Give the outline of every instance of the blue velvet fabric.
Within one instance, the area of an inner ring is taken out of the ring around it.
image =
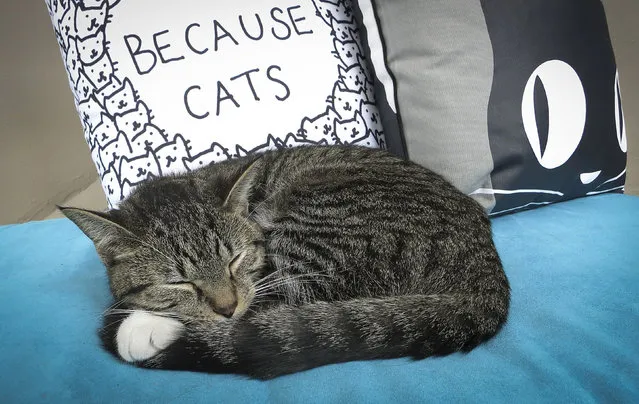
[[[121,364],[100,349],[96,333],[102,311],[110,302],[105,272],[89,240],[66,219],[0,227],[0,402],[104,403],[123,402],[367,403],[408,402],[639,402],[639,198],[615,194],[583,198],[493,220],[495,239],[512,286],[512,308],[508,324],[496,338],[468,354],[415,361],[405,359],[332,365],[266,382],[248,380],[233,376],[145,370]]]

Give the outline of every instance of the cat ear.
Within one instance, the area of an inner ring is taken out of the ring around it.
[[[249,166],[239,177],[231,189],[223,205],[226,208],[237,214],[247,217],[249,214],[249,200],[254,180],[257,173],[256,164],[260,160],[259,158],[252,162]]]
[[[71,207],[64,207],[58,206],[58,209],[80,229],[88,237],[92,240],[98,249],[100,245],[108,243],[114,239],[125,234],[131,233],[123,227],[112,220],[109,213],[99,212]]]

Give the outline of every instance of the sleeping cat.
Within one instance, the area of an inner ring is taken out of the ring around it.
[[[189,173],[153,179],[141,185],[113,211],[101,213],[72,208],[60,208],[93,242],[107,269],[115,304],[106,312],[101,335],[105,348],[121,359],[142,367],[239,374],[265,379],[337,362],[402,357],[422,358],[471,349],[495,335],[506,320],[509,306],[509,285],[493,242],[490,224],[480,205],[429,170],[380,150],[340,146],[315,146],[278,150],[217,163]]]

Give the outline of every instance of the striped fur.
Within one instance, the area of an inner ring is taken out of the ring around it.
[[[493,242],[490,223],[479,205],[431,171],[383,152],[364,148],[330,146],[288,149],[222,162],[187,174],[156,179],[140,186],[117,209],[104,214],[72,208],[61,208],[96,244],[96,248],[106,266],[116,304],[106,314],[101,336],[105,347],[119,357],[116,336],[122,321],[138,309],[177,319],[183,324],[173,343],[150,358],[133,362],[142,367],[240,374],[258,378],[270,378],[331,363],[407,356],[418,358],[469,350],[496,334],[506,320],[509,306],[509,286]],[[235,311],[228,315],[234,301]]]

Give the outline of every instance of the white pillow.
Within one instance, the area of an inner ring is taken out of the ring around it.
[[[313,144],[354,144],[384,148],[384,134],[374,98],[372,80],[365,63],[358,30],[349,4],[316,0],[269,2],[254,0],[219,2],[200,0],[172,1],[166,0],[83,0],[46,0],[89,146],[110,206],[115,206],[136,185],[150,177],[193,169],[209,163],[268,149]]]

